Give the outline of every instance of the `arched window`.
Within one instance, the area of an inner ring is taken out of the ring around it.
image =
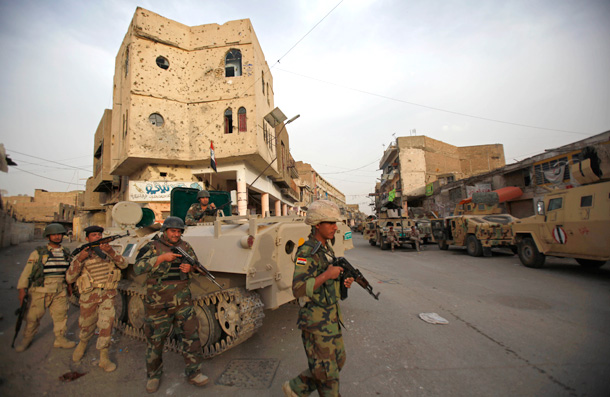
[[[229,108],[225,111],[224,116],[224,132],[225,134],[229,134],[233,132],[232,117],[232,112],[230,108]]]
[[[247,127],[246,120],[247,122],[246,115],[246,110],[244,107],[240,107],[238,111],[238,131],[241,132],[245,132],[247,131]]]
[[[230,49],[225,58],[225,77],[236,77],[241,76],[242,72],[242,65],[241,60],[242,58],[240,50],[234,49]]]

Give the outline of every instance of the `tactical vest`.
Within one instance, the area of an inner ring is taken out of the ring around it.
[[[38,255],[38,260],[34,264],[29,278],[31,287],[39,287],[44,285],[44,279],[47,277],[64,277],[69,265],[71,255],[67,248],[63,247],[51,250],[50,251],[47,245],[36,248]]]
[[[79,278],[77,279],[76,284],[81,294],[82,293],[86,293],[91,291],[96,288],[108,289],[116,289],[121,276],[121,271],[111,261],[102,258],[95,254],[94,256],[83,261],[83,269]]]
[[[170,266],[167,272],[162,276],[161,281],[180,281],[180,275],[181,271],[179,267],[183,262],[180,258],[176,258],[174,261],[170,262]],[[168,252],[172,252],[170,247],[158,240],[152,240],[151,243],[155,249],[156,254],[159,256],[163,254]],[[176,246],[181,248],[187,251],[188,249],[184,241],[182,239]]]

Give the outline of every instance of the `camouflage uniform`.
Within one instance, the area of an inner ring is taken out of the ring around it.
[[[180,280],[180,271],[179,267],[182,262],[180,258],[170,262],[162,262],[156,266],[157,257],[172,250],[168,247],[172,244],[161,234],[160,241],[154,240],[150,242],[140,250],[134,269],[136,275],[147,274],[146,287],[148,292],[144,302],[146,316],[144,329],[147,340],[147,351],[146,358],[148,379],[160,379],[162,374],[162,355],[164,343],[172,326],[175,333],[182,336],[182,349],[186,368],[185,372],[189,380],[195,377],[200,373],[200,369],[203,358],[202,346],[198,334],[198,324],[191,299],[191,293],[189,287],[190,279]],[[188,242],[181,240],[175,245],[182,248],[195,259],[196,255]]]
[[[400,246],[400,242],[398,240],[398,236],[395,230],[394,229],[387,231],[387,241],[391,246],[391,250],[394,251],[395,246]]]
[[[125,269],[128,264],[122,256],[116,255],[112,258],[97,247],[89,250],[89,257],[81,262],[75,257],[66,273],[66,279],[68,283],[77,283],[80,296],[79,301],[80,307],[79,326],[80,330],[79,339],[85,342],[92,338],[97,325],[99,332],[96,346],[97,350],[108,349],[110,342],[115,316],[115,298],[117,294],[116,288],[120,277],[120,269]]]
[[[17,284],[17,289],[28,289],[31,298],[26,317],[26,327],[24,333],[24,340],[31,340],[38,331],[40,320],[48,307],[54,325],[54,331],[56,338],[63,338],[67,328],[68,299],[65,278],[65,273],[69,266],[70,254],[66,248],[62,247],[56,248],[47,245],[38,247],[30,256]]]
[[[205,210],[201,209],[201,205],[199,202],[191,205],[187,213],[185,220],[186,225],[190,226],[195,225],[199,222],[203,222],[206,220],[203,218],[209,216],[214,217],[216,214],[216,209],[211,209],[209,203]]]
[[[340,278],[328,280],[314,291],[315,278],[326,270],[330,264],[324,252],[329,252],[334,255],[331,246],[321,247],[314,255],[310,255],[317,242],[311,234],[308,241],[297,250],[295,269],[292,288],[294,296],[299,299],[301,305],[297,322],[298,327],[302,330],[302,339],[308,360],[308,368],[289,382],[290,388],[298,395],[308,395],[317,389],[320,396],[339,396],[339,373],[346,361],[346,356],[341,333],[341,315],[338,302],[340,298]]]
[[[420,244],[421,242],[419,230],[415,227],[414,226],[411,230],[410,240],[414,242],[416,250],[419,251],[420,251]]]

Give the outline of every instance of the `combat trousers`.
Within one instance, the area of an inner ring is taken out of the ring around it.
[[[304,371],[295,378],[290,381],[290,387],[298,396],[306,396],[317,390],[320,397],[333,397],[340,396],[339,391],[339,373],[346,361],[346,355],[342,338],[342,335],[328,336],[310,333],[306,331],[302,331],[302,340],[308,360],[308,369]]]
[[[26,317],[26,327],[24,333],[24,338],[33,338],[37,332],[39,327],[41,318],[43,317],[47,308],[48,308],[53,321],[53,329],[56,337],[64,337],[67,327],[67,318],[68,306],[67,290],[64,288],[58,292],[53,293],[37,292],[29,292],[31,298]]]
[[[200,371],[200,367],[203,360],[203,354],[201,344],[198,333],[198,324],[192,303],[189,301],[180,305],[160,308],[145,304],[146,316],[144,328],[147,341],[146,362],[148,379],[160,379],[163,372],[162,359],[163,346],[173,324],[173,330],[177,336],[182,336],[182,352],[186,366],[185,372],[188,379],[197,375]]]
[[[115,298],[117,294],[115,289],[107,290],[97,288],[90,292],[81,294],[79,302],[80,306],[79,326],[80,330],[79,337],[80,341],[87,341],[92,338],[96,328],[99,328],[99,335],[97,339],[96,348],[99,350],[108,348],[110,344],[113,326],[115,318]]]
[[[410,237],[410,240],[414,242],[415,243],[415,247],[417,251],[420,251],[420,238],[418,237]]]

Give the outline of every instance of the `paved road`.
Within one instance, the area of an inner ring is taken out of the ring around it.
[[[356,248],[347,253],[347,258],[362,271],[381,295],[379,302],[355,285],[348,300],[342,303],[346,328],[344,335],[348,359],[342,375],[342,396],[610,396],[610,264],[596,271],[585,271],[570,259],[550,259],[547,267],[540,270],[524,268],[511,253],[495,252],[493,258],[471,258],[462,250],[440,251],[430,244],[422,254],[406,249],[393,253],[369,246],[359,234],[354,234]],[[116,334],[110,355],[118,364],[117,372],[106,374],[98,368],[95,349],[90,346],[82,363],[75,364],[70,361],[71,352],[52,348],[52,325],[47,314],[31,349],[19,354],[10,349],[17,297],[14,285],[29,253],[40,241],[0,251],[0,314],[4,317],[0,324],[0,395],[60,395],[64,396],[145,395],[144,343]],[[298,308],[290,303],[274,311],[267,311],[263,327],[248,341],[220,356],[206,361],[203,370],[213,381],[203,389],[206,394],[220,396],[281,396],[281,384],[304,368],[306,362],[295,321]],[[184,382],[182,358],[174,353],[166,353],[164,377],[158,395],[194,395],[202,392]],[[227,386],[228,369],[243,362],[252,364],[239,372],[241,379],[250,376],[255,388]],[[418,314],[436,312],[448,321],[448,325],[433,325],[420,320]],[[70,369],[88,373],[74,382],[62,383],[57,378]],[[68,335],[75,340],[77,330],[77,309],[71,308]],[[266,380],[257,386],[258,379]]]

